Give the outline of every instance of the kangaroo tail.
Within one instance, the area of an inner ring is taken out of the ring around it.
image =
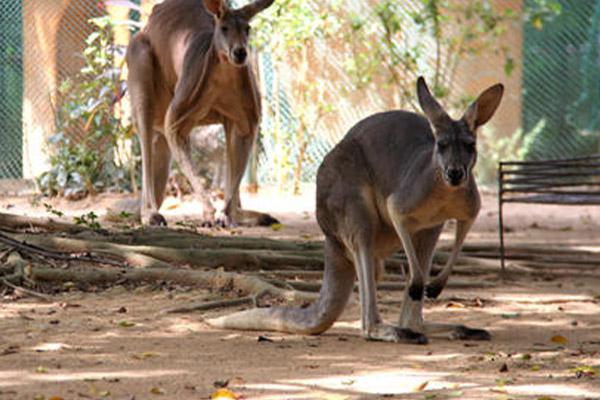
[[[308,307],[304,308],[296,307],[280,307],[258,308],[239,312],[205,321],[210,325],[219,328],[245,330],[262,330],[304,334],[319,334],[327,330],[335,321],[343,311],[354,287],[355,273],[353,265],[343,254],[340,248],[328,238],[325,243],[325,267],[323,283],[318,299]]]

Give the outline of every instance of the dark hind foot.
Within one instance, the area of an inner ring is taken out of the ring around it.
[[[428,284],[425,289],[425,293],[428,298],[432,299],[436,299],[441,293],[444,287],[442,284],[434,281]]]
[[[423,299],[424,293],[424,288],[422,284],[411,284],[409,288],[409,295],[411,299],[415,301],[419,301]]]
[[[154,213],[150,216],[149,221],[149,225],[154,226],[162,226],[166,227],[167,226],[167,222],[165,218],[159,213]]]
[[[258,226],[270,226],[274,224],[278,224],[281,222],[268,214],[262,213],[261,213],[258,218]]]
[[[370,329],[369,332],[364,335],[367,340],[391,342],[397,343],[416,344],[423,345],[428,343],[428,338],[423,334],[410,330],[411,329],[400,328],[396,326],[385,324],[378,324]]]
[[[451,339],[462,340],[467,340],[488,341],[492,339],[490,333],[485,330],[481,329],[472,329],[465,326],[460,325],[455,328],[451,335]]]
[[[428,344],[428,338],[424,334],[407,329],[403,328],[396,328],[397,335],[401,338],[400,342],[423,345]]]

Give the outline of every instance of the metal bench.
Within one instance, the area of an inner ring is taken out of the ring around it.
[[[500,161],[498,169],[498,195],[499,219],[500,256],[502,271],[505,272],[505,258],[503,208],[504,203],[552,204],[565,205],[600,205],[600,153],[591,156],[567,159],[535,161]]]

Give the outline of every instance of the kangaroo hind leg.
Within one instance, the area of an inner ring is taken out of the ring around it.
[[[384,323],[379,313],[377,303],[377,291],[376,282],[382,266],[382,260],[375,255],[374,241],[375,219],[369,203],[355,202],[350,209],[346,210],[347,221],[345,242],[351,250],[359,283],[359,291],[361,311],[361,324],[363,336],[370,340],[423,344],[427,343],[427,339],[423,334],[415,332],[411,329]]]
[[[452,339],[469,340],[489,340],[490,336],[487,331],[480,329],[474,329],[458,324],[436,323],[424,321],[422,312],[423,304],[423,300],[415,301],[411,297],[406,289],[404,297],[400,319],[400,326],[410,328],[432,336],[445,335]],[[417,256],[423,272],[424,276],[429,276],[435,247],[442,229],[443,224],[433,228],[421,231],[413,235],[412,239]]]
[[[157,133],[154,129],[154,123],[155,113],[153,101],[154,96],[155,60],[151,46],[144,34],[138,34],[131,41],[128,48],[126,58],[129,70],[128,81],[128,88],[130,95],[133,119],[135,123],[140,141],[142,157],[142,183],[141,216],[143,224],[158,225],[166,225],[166,221],[158,211],[162,202],[162,198],[157,198],[155,185],[156,181],[155,170],[159,167],[154,165],[154,161],[157,156],[153,151],[153,143]]]

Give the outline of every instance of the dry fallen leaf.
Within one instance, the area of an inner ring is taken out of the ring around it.
[[[58,396],[53,396],[48,399],[49,400],[65,400],[62,397]]]
[[[449,302],[446,306],[446,308],[465,308],[465,305],[461,303],[457,302]]]
[[[121,321],[120,321],[116,324],[120,327],[123,327],[127,328],[135,326],[135,323],[129,321],[123,320]]]
[[[48,369],[46,367],[42,366],[38,366],[37,368],[36,366],[35,372],[38,373],[47,373],[48,371]]]
[[[282,229],[283,225],[279,223],[275,223],[270,226],[273,231],[278,231]]]
[[[579,378],[583,376],[592,377],[599,375],[600,373],[596,368],[587,365],[584,365],[573,368],[572,367],[569,371],[575,373],[577,378]]]
[[[424,381],[418,386],[413,390],[419,392],[425,390],[429,382],[428,381]]]
[[[552,342],[561,345],[566,345],[568,341],[567,342],[567,338],[561,335],[554,335],[551,339]]]
[[[132,355],[132,358],[140,360],[146,359],[159,356],[158,355],[158,353],[152,352],[145,352],[141,353]]]
[[[211,400],[235,400],[240,399],[239,395],[226,388],[221,388],[217,390],[211,395]]]
[[[164,389],[157,387],[153,387],[150,389],[150,393],[152,394],[159,395],[164,395],[166,393]]]

